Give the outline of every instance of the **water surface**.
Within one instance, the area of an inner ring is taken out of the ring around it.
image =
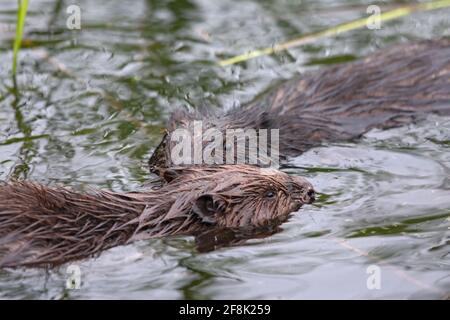
[[[0,179],[27,178],[51,185],[64,184],[82,190],[89,186],[123,191],[139,189],[149,178],[145,162],[161,137],[165,119],[171,111],[182,106],[226,109],[244,104],[282,81],[342,60],[356,59],[383,47],[402,42],[450,35],[450,10],[421,13],[384,24],[381,30],[364,29],[319,41],[309,45],[226,68],[216,66],[219,59],[276,43],[299,35],[321,30],[365,15],[368,1],[314,1],[284,0],[275,2],[250,0],[244,1],[177,0],[77,1],[82,13],[81,30],[68,30],[66,7],[74,2],[42,0],[31,1],[15,91],[10,77],[16,1],[0,0]],[[196,252],[193,239],[189,237],[147,241],[107,251],[98,258],[80,262],[82,284],[79,290],[65,290],[66,266],[50,272],[42,270],[0,270],[0,298],[68,299],[95,298],[180,299],[243,298],[247,299],[346,298],[444,298],[450,290],[450,119],[431,117],[423,123],[386,131],[371,131],[358,143],[333,144],[314,149],[290,161],[287,173],[307,176],[321,194],[315,206],[305,206],[283,226],[284,231],[266,239],[252,240],[246,245],[200,254]],[[381,290],[369,290],[367,268],[374,265],[381,269]],[[403,1],[382,1],[383,9]]]

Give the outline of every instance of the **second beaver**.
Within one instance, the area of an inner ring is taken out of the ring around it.
[[[296,211],[304,204],[314,202],[314,190],[310,183],[301,177],[290,176],[277,170],[242,165],[180,168],[171,168],[160,173],[168,183],[158,189],[141,192],[118,193],[106,191],[96,191],[90,194],[82,194],[66,188],[51,188],[29,182],[13,182],[0,186],[0,267],[35,266],[55,266],[68,261],[80,259],[95,255],[109,248],[130,243],[136,240],[175,235],[200,235],[215,228],[228,228],[263,227],[284,222],[292,212]]]
[[[429,114],[450,115],[450,40],[442,39],[403,44],[376,52],[359,61],[338,65],[302,75],[283,84],[245,107],[233,109],[224,114],[216,114],[209,112],[192,112],[178,111],[173,114],[169,122],[168,131],[160,145],[156,149],[149,162],[151,168],[171,166],[170,155],[173,145],[170,139],[170,133],[177,128],[186,127],[194,120],[202,120],[204,128],[216,128],[221,131],[237,128],[270,129],[279,129],[279,147],[281,157],[296,156],[311,148],[326,142],[348,141],[358,138],[373,128],[393,128],[425,118]]]

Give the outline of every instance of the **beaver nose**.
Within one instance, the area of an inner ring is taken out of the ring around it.
[[[305,199],[308,204],[312,204],[316,199],[315,198],[315,192],[313,188],[311,187],[309,187],[306,192],[306,199]]]
[[[291,190],[296,196],[294,194],[294,198],[296,198],[300,200],[304,203],[309,204],[313,203],[316,200],[315,195],[315,191],[311,183],[309,182],[305,179],[301,177],[297,176],[292,176],[293,182]]]

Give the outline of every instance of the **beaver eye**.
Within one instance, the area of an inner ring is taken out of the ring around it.
[[[266,192],[266,197],[269,198],[274,198],[276,194],[273,190],[270,190]]]

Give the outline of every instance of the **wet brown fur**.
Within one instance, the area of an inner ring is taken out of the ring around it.
[[[264,171],[248,166],[225,166],[211,167],[201,166],[157,171],[167,183],[159,189],[146,192],[121,194],[105,191],[96,191],[90,194],[80,194],[65,188],[50,188],[28,182],[9,183],[0,187],[0,267],[57,265],[65,262],[95,255],[106,249],[137,240],[176,234],[194,235],[215,227],[265,226],[272,219],[283,221],[303,203],[312,201],[311,185],[301,178],[291,177],[277,171]],[[303,75],[284,84],[241,109],[234,109],[222,115],[180,112],[173,113],[168,131],[200,118],[207,127],[215,127],[221,130],[229,128],[280,128],[280,149],[282,156],[294,156],[322,143],[356,139],[372,128],[391,128],[422,119],[431,113],[450,115],[450,40],[437,40],[399,45],[373,54],[362,60],[332,67]],[[151,167],[169,168],[169,145],[167,135],[150,160]],[[265,196],[273,191],[277,194],[274,199]]]
[[[250,166],[227,166],[172,168],[161,173],[169,182],[159,189],[143,192],[118,193],[107,191],[94,191],[88,194],[82,194],[66,188],[52,188],[30,182],[11,182],[0,186],[0,267],[33,266],[54,266],[69,261],[93,256],[109,248],[138,240],[173,235],[194,235],[213,228],[230,228],[250,226],[265,226],[273,220],[285,221],[290,213],[299,209],[302,204],[314,201],[312,187],[305,179],[291,176],[273,169],[261,169]]]
[[[325,68],[321,70],[304,74],[281,85],[243,108],[232,109],[225,114],[214,115],[197,112],[178,111],[173,114],[168,126],[168,132],[179,127],[184,127],[194,119],[202,120],[205,128],[214,127],[222,131],[229,128],[279,129],[280,153],[282,157],[298,155],[311,148],[327,142],[349,141],[357,138],[373,128],[392,128],[424,119],[428,114],[450,115],[450,40],[442,39],[403,44],[380,50],[363,59],[357,61]],[[150,166],[170,166],[169,156],[170,144],[167,134],[150,159]]]

